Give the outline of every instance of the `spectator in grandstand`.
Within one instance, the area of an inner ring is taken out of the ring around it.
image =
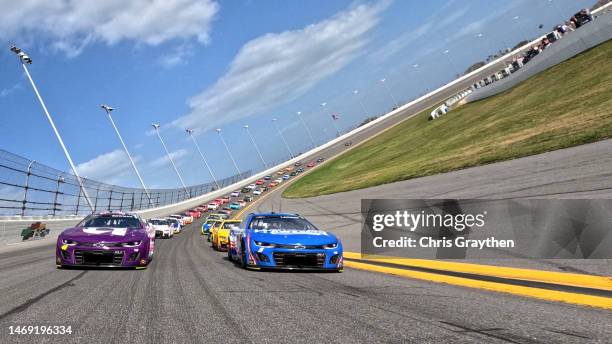
[[[551,43],[548,37],[544,37],[540,42],[540,43],[538,47],[540,51],[542,51],[546,49]]]
[[[590,12],[590,10],[585,8],[585,9],[580,10],[580,11],[570,18],[570,20],[574,25],[577,29],[578,28],[587,23],[593,20],[593,16]]]

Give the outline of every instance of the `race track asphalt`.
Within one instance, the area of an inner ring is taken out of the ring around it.
[[[199,221],[172,239],[158,240],[155,258],[147,270],[59,270],[55,268],[51,246],[0,254],[0,343],[59,343],[373,343],[568,343],[605,342],[612,338],[611,315],[609,311],[439,284],[347,268],[343,273],[309,273],[245,271],[227,261],[224,253],[213,251],[197,230]],[[10,325],[72,325],[73,334],[61,336],[8,335]]]

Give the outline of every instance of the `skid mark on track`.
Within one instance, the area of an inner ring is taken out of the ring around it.
[[[41,294],[28,300],[23,303],[0,315],[0,321],[13,315],[24,311],[47,296],[56,292],[66,287],[75,285],[72,283],[83,277],[88,271],[82,271],[81,273],[65,282],[53,288],[52,288]]]
[[[562,330],[547,328],[543,328],[543,330],[554,333],[561,334],[568,336],[580,338],[585,339],[594,339],[583,334],[578,333],[574,331]]]

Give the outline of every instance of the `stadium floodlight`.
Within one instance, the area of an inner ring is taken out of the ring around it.
[[[22,63],[27,64],[32,64],[32,61],[30,57],[23,51],[19,48],[14,45],[13,44],[10,48],[10,52],[11,51],[18,55]]]
[[[311,142],[314,149],[316,146],[316,144],[311,133],[309,128],[306,123],[302,115],[302,113],[301,111],[297,111],[297,114],[302,123],[305,128]]]
[[[193,136],[192,133],[193,135],[194,130],[192,129],[187,129],[185,130],[189,136],[192,140],[195,146],[211,176],[218,190],[220,187],[215,177],[211,168],[201,150],[197,142]]]
[[[184,190],[189,197],[191,197],[190,193],[185,184],[180,173],[171,156],[159,132],[160,125],[156,123],[153,123],[152,125],[162,145],[164,150],[180,181],[184,189]]]
[[[231,153],[227,144],[223,137],[222,132],[223,131],[219,128],[215,130],[218,133],[219,137],[225,148],[227,153],[231,160],[239,175],[242,173],[239,168],[232,154]]]
[[[290,155],[290,158],[293,158],[294,156],[288,144],[277,123],[277,118],[273,118],[272,121],[274,126],[276,127],[277,131],[281,137],[281,138],[285,145]]]
[[[249,125],[244,125],[243,127],[247,132],[247,133],[251,140],[265,168],[268,168],[268,166],[265,160],[264,159],[262,154],[251,133],[249,129]]]
[[[102,104],[100,107],[105,111],[120,141],[136,175],[137,176],[144,191],[149,201],[149,205],[154,206],[149,192],[136,166],[134,161],[131,156],[123,139],[112,117],[111,112],[115,109],[107,104]]]
[[[381,82],[384,86],[388,92],[396,108],[400,107],[390,88],[387,84],[386,82],[386,78],[383,78],[379,80],[381,81]]]
[[[336,121],[339,117],[336,116],[332,114],[331,116],[333,125],[336,130],[336,137],[340,136],[340,131],[336,123]],[[325,114],[327,107],[327,102],[322,102],[320,105],[322,106],[324,113]]]
[[[365,107],[364,103],[362,101],[360,96],[359,98],[359,90],[354,90],[353,93],[354,94],[356,95],[360,105],[363,111],[366,118],[367,118],[368,114],[368,112]]]
[[[75,165],[51,116],[36,86],[34,81],[29,72],[27,65],[32,63],[31,58],[19,48],[14,45],[10,47],[11,51],[18,55],[22,64],[22,66],[28,79],[45,114],[47,119],[51,126],[69,164],[82,192],[91,211],[96,211],[84,185],[83,181],[79,175]]]

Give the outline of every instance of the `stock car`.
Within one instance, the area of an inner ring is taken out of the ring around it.
[[[232,197],[239,197],[240,193],[240,191],[234,191],[229,195]]]
[[[208,235],[215,224],[223,220],[221,219],[216,217],[212,217],[211,219],[210,215],[204,222],[201,227],[201,235]]]
[[[155,236],[158,237],[169,238],[173,237],[174,233],[174,229],[166,219],[156,218],[154,218],[147,221],[147,223],[152,227],[155,232]]]
[[[343,267],[343,249],[341,241],[334,234],[320,230],[303,217],[297,214],[285,213],[265,213],[253,214],[247,216],[242,230],[235,230],[230,232],[230,248],[228,254],[229,260],[238,263],[244,268],[321,270],[342,271]]]
[[[168,217],[170,218],[166,218],[167,221],[171,228],[173,228],[174,232],[174,234],[177,234],[181,232],[182,231],[182,227],[180,222],[178,219]]]
[[[193,216],[189,215],[189,213],[186,213],[182,215],[182,219],[184,224],[187,225],[193,223],[194,219]]]
[[[221,222],[218,226],[213,227],[211,234],[211,242],[213,249],[220,251],[227,251],[229,246],[229,238],[230,232],[232,228],[238,227],[241,222],[240,220],[226,220]]]
[[[58,268],[73,266],[84,267],[126,267],[145,268],[152,259],[155,245],[155,231],[146,222],[136,215],[119,212],[98,212],[87,216],[74,227],[65,230],[57,237],[56,252],[56,264]]]

